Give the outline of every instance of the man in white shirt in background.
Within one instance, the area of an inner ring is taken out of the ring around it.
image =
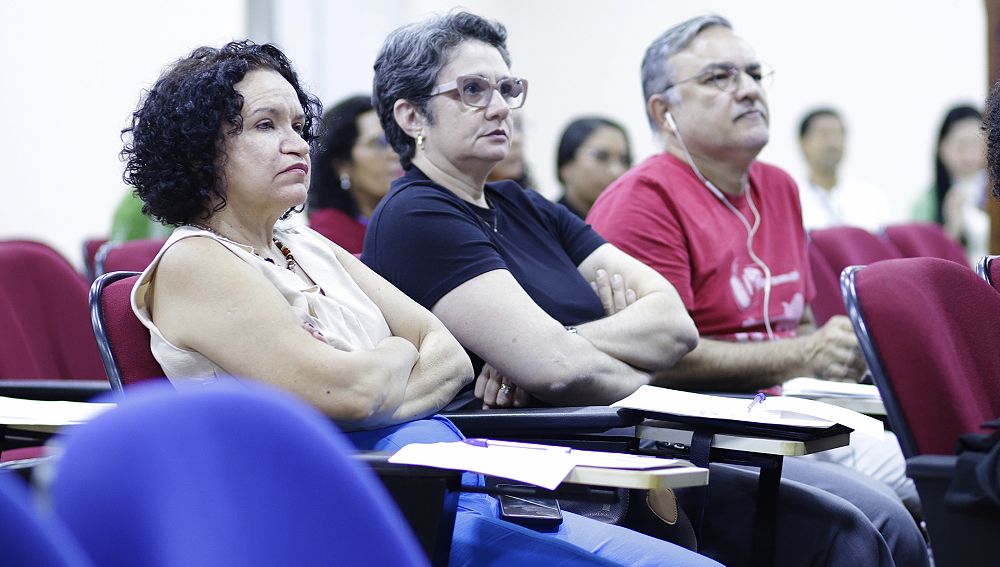
[[[900,222],[882,191],[876,187],[849,179],[843,179],[837,174],[845,151],[845,129],[843,121],[838,112],[830,108],[818,108],[807,114],[800,124],[799,141],[810,172],[798,180],[804,227],[808,230],[820,229],[843,225],[859,227],[874,232],[889,224]]]

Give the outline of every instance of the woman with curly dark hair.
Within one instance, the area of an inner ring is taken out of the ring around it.
[[[275,46],[233,42],[220,49],[201,47],[169,68],[147,94],[124,133],[132,135],[123,152],[127,161],[125,179],[134,185],[148,216],[178,226],[133,290],[134,310],[151,332],[151,347],[169,379],[177,385],[249,377],[284,387],[307,399],[348,429],[382,427],[425,417],[438,410],[471,376],[470,363],[455,340],[434,317],[379,278],[354,257],[307,228],[279,221],[305,202],[311,174],[310,146],[322,105],[303,90],[288,60]]]
[[[361,253],[368,220],[376,206],[389,190],[391,182],[403,173],[398,158],[386,141],[369,96],[360,95],[347,98],[326,111],[323,117],[323,138],[313,156],[314,171],[308,199],[309,226],[327,238],[354,254]]]

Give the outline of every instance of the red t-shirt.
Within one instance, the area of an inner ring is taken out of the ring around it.
[[[366,225],[350,215],[336,208],[329,207],[309,212],[309,226],[314,230],[354,255],[361,254],[366,232]]]
[[[652,157],[626,173],[604,191],[587,216],[587,220],[606,240],[658,271],[674,285],[703,337],[745,341],[767,339],[764,317],[765,274],[751,259],[747,249],[748,231],[738,216],[729,209],[697,178],[691,167],[671,154],[665,153]],[[757,162],[751,166],[749,192],[727,200],[753,225],[755,217],[746,196],[751,197],[762,218],[752,243],[754,252],[772,272],[768,313],[775,338],[794,337],[806,306],[815,295],[808,259],[807,237],[803,227],[797,187],[789,175],[777,167]]]

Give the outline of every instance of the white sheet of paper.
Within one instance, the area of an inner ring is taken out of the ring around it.
[[[879,439],[884,437],[884,428],[878,420],[850,410],[811,400],[783,397],[767,397],[764,402],[755,405],[751,411],[747,411],[751,400],[693,393],[654,386],[642,386],[631,395],[613,404],[612,407],[620,407],[675,415],[735,420],[756,423],[786,425],[800,427],[826,428],[838,423]]]
[[[556,488],[569,474],[577,463],[564,448],[553,450],[507,446],[479,447],[460,441],[426,444],[414,443],[403,447],[388,459],[390,463],[418,465],[455,470],[461,470],[501,477],[539,486],[551,490]]]
[[[834,405],[808,399],[783,396],[768,397],[765,401],[754,408],[751,413],[756,412],[758,407],[766,412],[778,414],[783,418],[799,419],[804,416],[811,416],[824,419],[847,426],[858,432],[880,440],[884,439],[884,426],[882,422],[870,416]]]
[[[879,392],[876,386],[868,384],[862,384],[821,380],[813,378],[802,377],[787,381],[782,386],[783,394],[787,396],[822,397],[846,397],[862,399],[881,400]]]
[[[628,470],[651,470],[684,466],[693,466],[690,462],[677,459],[671,459],[661,458],[649,455],[640,455],[580,450],[574,450],[570,453],[578,466],[582,466]]]
[[[464,442],[455,442],[407,445],[388,459],[392,463],[429,466],[447,469],[469,471],[501,477],[539,486],[551,490],[557,487],[576,466],[607,468],[627,470],[650,470],[692,465],[688,462],[675,459],[664,459],[650,456],[577,450],[561,447],[486,440],[487,447],[478,446]]]
[[[14,398],[0,396],[0,424],[17,425],[62,426],[83,423],[117,405],[113,403],[98,403],[67,401],[56,401],[34,400]]]

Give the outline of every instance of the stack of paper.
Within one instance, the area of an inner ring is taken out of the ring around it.
[[[870,415],[885,416],[886,412],[879,392],[876,386],[871,385],[821,380],[810,378],[796,378],[787,382],[783,386],[783,395],[788,396],[806,398],[824,402]]]
[[[782,385],[783,395],[801,397],[839,397],[876,400],[881,399],[878,389],[875,385],[840,382],[803,377],[792,379]]]
[[[83,423],[111,408],[116,406],[112,403],[94,403],[84,402],[32,400],[6,397],[0,396],[0,425],[53,426],[55,427]]]
[[[689,462],[673,459],[664,459],[648,456],[575,450],[564,447],[478,439],[464,441],[406,445],[389,458],[390,463],[427,466],[446,469],[467,471],[501,477],[542,487],[551,490],[555,489],[577,466],[627,470],[648,470],[679,467],[692,467]]]
[[[845,408],[811,400],[780,396],[767,397],[764,401],[749,408],[750,400],[700,394],[653,386],[642,386],[636,392],[611,406],[673,415],[731,420],[755,423],[803,427],[826,428],[838,423],[881,440],[884,436],[884,427],[881,421]]]

